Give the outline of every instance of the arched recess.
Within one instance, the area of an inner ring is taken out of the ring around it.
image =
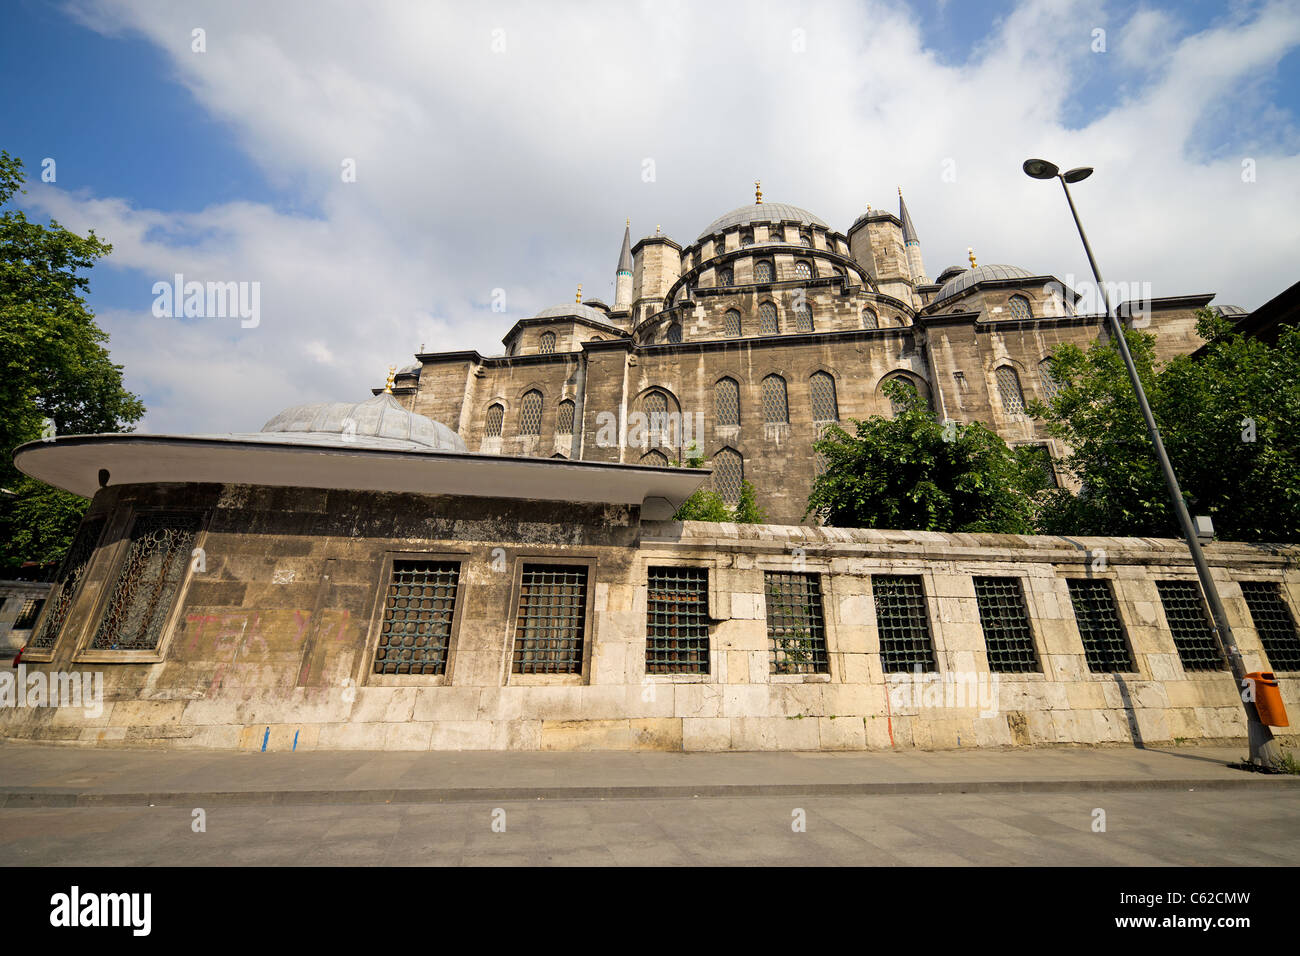
[[[714,491],[721,496],[728,505],[734,507],[739,501],[744,474],[743,458],[737,450],[729,446],[725,446],[717,451],[712,458],[713,475],[711,479]]]
[[[500,402],[493,402],[486,411],[485,416],[484,436],[488,438],[500,438],[502,434],[505,410],[504,405]]]
[[[994,376],[1003,410],[1006,414],[1013,415],[1024,414],[1026,410],[1023,390],[1018,372],[1011,364],[1003,364],[994,369]]]
[[[789,424],[788,399],[788,392],[786,380],[779,374],[773,373],[766,376],[762,381],[761,390],[765,424]]]
[[[835,378],[827,372],[819,370],[813,373],[809,379],[810,403],[813,422],[819,424],[838,422],[839,416]]]
[[[931,401],[928,383],[917,375],[909,371],[895,370],[882,377],[878,383],[876,391],[879,403],[889,405],[891,416],[897,415],[901,407],[891,398],[884,393],[883,387],[886,382],[897,379],[904,381],[911,385],[928,405]]]
[[[543,400],[542,393],[536,389],[530,389],[521,398],[520,404],[519,435],[524,436],[538,436],[541,432],[541,427]]]
[[[716,426],[740,426],[739,386],[737,380],[729,376],[724,376],[715,383],[714,390],[714,418]]]

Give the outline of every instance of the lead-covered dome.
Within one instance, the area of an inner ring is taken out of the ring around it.
[[[789,204],[764,202],[752,204],[735,209],[714,221],[700,234],[699,239],[738,226],[756,222],[785,221],[796,221],[804,225],[814,225],[829,229],[828,225],[823,220],[806,210]]]
[[[464,440],[448,426],[407,410],[388,393],[382,393],[366,401],[358,403],[336,402],[318,402],[291,407],[274,416],[261,429],[262,440],[298,443],[339,443],[346,446],[381,447],[406,450],[468,451]]]
[[[536,314],[535,318],[572,317],[579,317],[609,325],[609,320],[606,314],[595,308],[584,304],[570,303],[571,304],[547,307]]]
[[[1034,274],[1018,266],[1003,264],[987,264],[963,271],[949,279],[941,286],[932,302],[937,303],[961,294],[976,284],[985,280],[1033,278]]]

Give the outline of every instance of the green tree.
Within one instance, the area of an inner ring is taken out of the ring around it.
[[[814,446],[827,465],[814,482],[805,516],[818,513],[828,525],[838,526],[958,532],[1032,533],[1036,496],[1049,485],[1041,463],[1030,449],[1011,449],[997,434],[980,424],[941,423],[909,382],[887,381],[883,390],[899,409],[893,418],[877,417],[853,421],[856,435],[832,424]]]
[[[701,521],[747,523],[765,523],[766,517],[756,503],[756,490],[748,480],[743,480],[741,488],[741,493],[736,509],[730,508],[722,496],[706,487],[699,488],[681,505],[673,517],[673,521]],[[675,463],[678,467],[701,468],[707,463],[694,441],[684,451],[684,459]]]
[[[108,338],[84,303],[89,279],[82,273],[112,249],[92,232],[81,237],[51,220],[47,226],[35,223],[9,204],[24,182],[22,161],[0,150],[0,308],[0,355],[3,359],[0,396],[5,412],[0,422],[0,573],[13,570],[26,561],[57,562],[69,544],[87,504],[85,499],[56,490],[23,476],[12,464],[12,452],[19,444],[42,437],[48,419],[57,434],[124,431],[145,413],[139,398],[122,388],[122,367],[113,364],[104,345]]]
[[[1190,512],[1211,515],[1218,536],[1229,540],[1290,542],[1300,540],[1300,329],[1286,328],[1275,345],[1242,335],[1211,309],[1199,311],[1197,331],[1208,342],[1203,356],[1180,356],[1157,368],[1154,358],[1154,335],[1137,330],[1125,331],[1129,347]],[[1095,343],[1086,351],[1071,345],[1057,346],[1051,361],[1052,374],[1062,386],[1050,403],[1030,402],[1029,412],[1044,419],[1048,430],[1072,450],[1062,464],[1084,487],[1078,496],[1062,489],[1048,497],[1038,519],[1042,532],[1105,535],[1177,536],[1180,531],[1132,389],[1116,345],[1109,338]]]

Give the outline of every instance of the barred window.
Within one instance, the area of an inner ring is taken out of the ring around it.
[[[673,344],[680,344],[682,340],[682,326],[675,322],[669,325],[666,338],[668,343]]]
[[[1181,662],[1186,670],[1222,670],[1227,665],[1207,618],[1198,585],[1191,581],[1157,581],[1156,585]]]
[[[808,304],[805,302],[798,305],[794,310],[797,332],[810,332],[814,331],[811,310]]]
[[[485,423],[485,437],[492,438],[501,437],[504,414],[504,407],[500,404],[492,404],[487,411]]]
[[[725,333],[728,337],[739,337],[741,334],[741,316],[739,310],[731,309],[726,312],[724,317]]]
[[[738,383],[730,377],[724,377],[715,384],[715,417],[717,426],[739,426],[739,402]]]
[[[540,338],[540,348],[539,350],[541,354],[551,354],[555,352],[556,342],[556,336],[554,332],[547,331],[543,333]]]
[[[829,669],[819,575],[806,573],[764,572],[767,626],[771,672],[779,674],[829,673]]]
[[[129,547],[113,588],[106,610],[90,646],[96,650],[147,651],[156,649],[190,562],[199,524],[198,516],[173,514],[146,514],[135,519],[131,530]]]
[[[755,283],[769,283],[773,281],[774,276],[773,265],[771,261],[765,260],[758,260],[754,266],[754,279]]]
[[[445,675],[456,602],[460,564],[452,561],[397,560],[393,564],[385,599],[383,619],[373,666],[374,674]]]
[[[1275,671],[1300,670],[1300,639],[1297,635],[1295,622],[1277,582],[1241,581],[1240,586],[1269,662]]]
[[[556,431],[560,434],[569,435],[573,433],[575,408],[574,402],[566,399],[560,402],[558,407]]]
[[[800,244],[805,247],[811,248],[813,244],[811,237],[807,235],[800,235]]]
[[[834,378],[828,373],[820,371],[813,374],[810,378],[810,390],[813,421],[817,423],[832,422],[838,421],[838,411]]]
[[[1050,358],[1044,358],[1039,365],[1040,378],[1042,385],[1044,400],[1050,403],[1062,389],[1060,383],[1056,380],[1051,371]]]
[[[708,571],[704,568],[653,567],[648,570],[646,672],[652,674],[708,674],[709,666]]]
[[[874,575],[872,582],[880,644],[882,667],[885,672],[906,672],[919,668],[925,672],[935,671],[936,667],[922,582],[919,576],[896,576]]]
[[[777,312],[775,305],[769,302],[761,303],[759,308],[760,328],[760,334],[766,335],[779,334],[779,324]]]
[[[1032,318],[1032,309],[1029,301],[1025,296],[1019,295],[1013,295],[1009,301],[1009,308],[1014,319],[1027,319]]]
[[[714,457],[712,479],[715,493],[719,494],[727,504],[734,507],[738,503],[744,478],[742,456],[732,448],[723,448]]]
[[[523,674],[580,674],[582,670],[588,567],[542,564],[527,565],[523,567],[520,600],[512,658],[512,672]]]
[[[795,263],[795,277],[798,279],[808,279],[812,278],[812,269],[809,262],[801,260]]]
[[[74,601],[105,523],[104,518],[95,518],[82,524],[61,566],[49,599],[52,603],[49,612],[29,642],[29,647],[36,651],[53,648]]]
[[[726,250],[725,247],[725,239],[724,239],[714,241],[714,256],[720,256],[724,254]]]
[[[786,382],[784,378],[776,374],[772,374],[765,377],[762,382],[762,391],[765,423],[772,424],[785,423],[789,422]]]
[[[990,670],[1000,672],[1036,672],[1041,670],[1035,651],[1031,628],[1019,579],[1006,577],[975,577],[974,582],[978,609],[987,649]]]
[[[651,450],[641,457],[640,464],[646,466],[668,467],[669,463],[667,456],[658,450]]]
[[[1095,672],[1133,672],[1136,668],[1123,629],[1113,594],[1108,583],[1102,580],[1068,579],[1067,583],[1075,616],[1081,636],[1089,669]]]
[[[1003,408],[1007,414],[1017,414],[1024,413],[1025,409],[1024,399],[1017,372],[1013,367],[1006,365],[996,368],[995,375]]]
[[[11,626],[13,630],[26,630],[33,627],[45,603],[45,598],[29,599],[24,600],[17,616]]]
[[[717,285],[721,287],[728,287],[734,285],[734,271],[729,268],[722,268],[718,270],[718,276]]]
[[[864,329],[875,329],[879,328],[879,320],[878,315],[874,309],[868,307],[863,309],[862,316]]]
[[[530,390],[522,397],[520,416],[520,434],[526,436],[533,436],[540,435],[543,398],[541,392],[536,390]]]
[[[665,436],[664,432],[667,422],[668,401],[663,392],[653,391],[645,396],[642,407],[647,419],[646,428],[647,440],[652,444],[657,444],[664,440]]]

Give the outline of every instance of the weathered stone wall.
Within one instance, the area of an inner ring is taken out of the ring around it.
[[[30,625],[22,628],[14,627],[28,602],[46,600],[50,587],[49,583],[30,581],[7,581],[0,581],[0,660],[11,658],[21,649],[30,637],[33,629]]]

